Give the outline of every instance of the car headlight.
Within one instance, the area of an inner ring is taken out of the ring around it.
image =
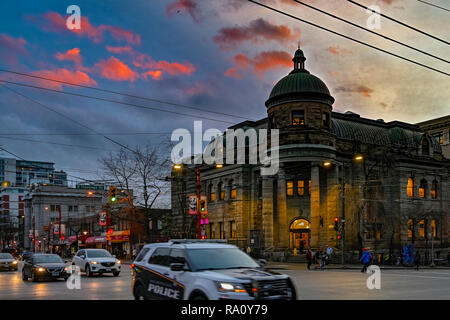
[[[236,283],[222,282],[218,282],[216,283],[217,285],[218,291],[225,292],[232,292],[243,293],[247,292],[242,284]]]
[[[116,263],[118,264],[121,264],[121,261],[119,260],[118,259]]]
[[[90,261],[91,264],[99,264],[95,261]]]
[[[64,267],[64,271],[67,271],[69,269],[66,267]]]
[[[36,271],[41,272],[47,271],[46,270],[46,269],[42,267],[38,267],[37,266]]]
[[[13,264],[17,264],[18,262],[16,260],[11,263]]]

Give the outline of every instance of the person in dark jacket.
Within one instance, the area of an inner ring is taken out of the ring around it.
[[[310,248],[308,246],[306,254],[307,264],[307,268],[309,271],[312,263],[313,256]]]
[[[414,262],[415,266],[415,270],[417,270],[418,272],[419,269],[421,258],[419,251],[417,251],[415,255]]]

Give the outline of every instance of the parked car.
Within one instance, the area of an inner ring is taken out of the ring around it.
[[[78,251],[76,255],[73,257],[72,264],[78,266],[80,270],[85,272],[86,276],[91,277],[95,272],[101,275],[105,273],[112,273],[115,277],[119,276],[121,269],[121,261],[117,259],[106,250],[104,249],[83,249]]]
[[[271,270],[264,269],[265,260],[256,262],[249,256],[234,245],[227,244],[223,241],[205,240],[172,240],[167,243],[157,243],[145,245],[132,265],[132,293],[136,300],[217,300],[229,299],[236,300],[271,300],[275,299],[290,300],[296,300],[296,289],[290,277]]]
[[[18,261],[9,253],[0,253],[0,270],[4,270],[4,269],[17,271],[18,269]]]
[[[30,277],[34,283],[35,282],[41,279],[57,279],[62,278],[66,281],[70,275],[67,271],[67,267],[61,257],[55,254],[33,254],[32,256],[25,260],[22,269],[22,280],[27,281]]]

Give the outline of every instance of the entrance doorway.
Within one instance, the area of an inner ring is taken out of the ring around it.
[[[310,222],[304,219],[300,218],[295,220],[291,223],[289,231],[290,231],[290,248],[293,249],[295,248],[300,254],[304,253],[305,249],[310,245]]]

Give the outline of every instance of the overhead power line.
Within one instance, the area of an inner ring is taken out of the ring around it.
[[[61,80],[53,79],[46,77],[29,74],[11,70],[5,69],[0,68],[0,72],[4,72],[19,75],[39,79],[59,83],[78,87],[85,88],[102,92],[108,93],[130,97],[138,99],[150,101],[173,106],[178,107],[210,113],[248,120],[247,118],[238,115],[220,112],[192,106],[163,100],[145,97],[130,94],[117,91],[84,85],[79,84]]]
[[[102,136],[103,137],[107,140],[113,143],[118,145],[122,148],[127,150],[133,153],[133,154],[137,154],[139,153],[134,150],[133,150],[127,146],[117,141],[102,133],[101,133],[94,129],[89,127],[78,121],[52,108],[47,105],[42,103],[27,96],[5,85],[1,86],[25,99],[30,101],[40,106],[57,114],[62,117],[71,121],[89,130],[90,131]],[[162,165],[152,159],[149,159],[149,161],[160,166],[162,166]]]
[[[0,136],[96,136],[100,134],[94,133],[0,133]],[[132,132],[128,133],[104,133],[102,134],[111,135],[164,135],[170,135],[173,133],[171,132]]]
[[[444,43],[450,46],[450,42],[447,41],[437,37],[419,29],[412,26],[406,23],[402,22],[398,20],[376,11],[355,1],[351,0],[346,0],[349,2],[355,5],[370,11],[379,15],[387,19],[395,22],[405,27],[420,33],[436,40]]]
[[[409,45],[382,34],[361,26],[357,24],[345,19],[320,9],[308,4],[301,1],[296,0],[292,0],[297,3],[305,6],[321,13],[329,16],[346,23],[358,28],[366,31],[376,35],[390,41],[421,53],[439,60],[448,63],[450,63],[450,61],[432,54]]]
[[[43,90],[57,93],[62,94],[69,95],[86,98],[97,100],[124,105],[137,108],[145,109],[162,112],[184,116],[194,118],[198,118],[213,121],[225,123],[230,124],[235,124],[235,122],[226,121],[224,120],[211,118],[203,116],[181,113],[179,112],[166,110],[154,107],[145,106],[136,104],[98,97],[81,94],[70,92],[63,91],[27,84],[21,83],[0,79],[0,82],[2,82],[31,88]]]
[[[416,0],[418,1],[431,6],[444,10],[448,12],[450,12],[450,9],[445,8],[431,3],[421,0]]]
[[[429,66],[410,59],[391,52],[377,47],[373,45],[367,43],[356,39],[338,32],[334,31],[330,29],[311,22],[290,14],[256,1],[252,0],[246,0],[255,4],[270,10],[281,14],[291,18],[305,23],[320,29],[342,37],[368,47],[406,61],[425,68],[439,73],[450,77],[450,73],[445,72],[443,71]]]

